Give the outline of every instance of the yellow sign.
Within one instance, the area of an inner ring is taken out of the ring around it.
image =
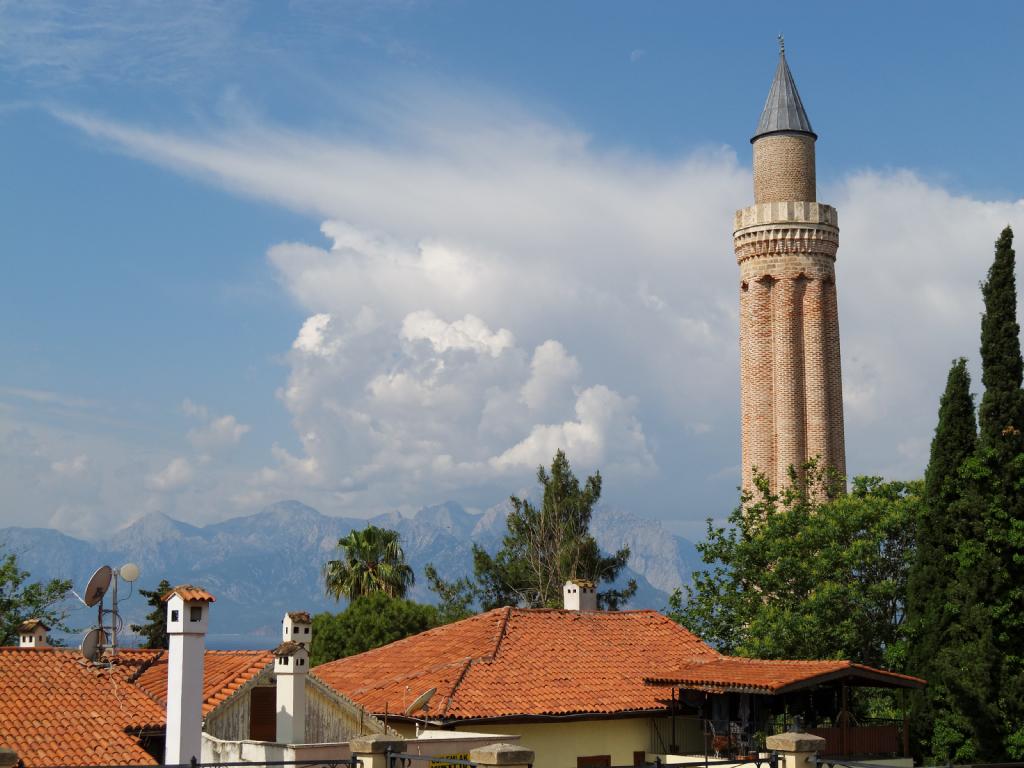
[[[452,753],[454,754],[437,755],[432,758],[429,768],[464,768],[463,766],[446,761],[455,760],[469,761],[469,757],[468,753]]]

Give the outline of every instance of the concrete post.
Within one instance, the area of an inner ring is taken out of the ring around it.
[[[499,743],[471,750],[469,754],[469,760],[482,768],[527,768],[533,764],[535,756],[534,751],[515,744]]]
[[[402,753],[406,751],[405,739],[399,736],[392,736],[380,734],[373,734],[355,738],[350,741],[350,749],[353,757],[360,761],[362,768],[391,768],[388,764],[388,753]]]
[[[826,740],[819,736],[802,732],[788,732],[766,737],[766,746],[768,750],[776,751],[783,760],[781,768],[815,768],[815,759],[819,751],[824,748]]]

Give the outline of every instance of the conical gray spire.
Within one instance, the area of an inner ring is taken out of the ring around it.
[[[808,134],[816,138],[805,111],[790,70],[786,61],[784,49],[780,49],[779,61],[771,88],[755,134],[751,141],[771,132],[790,131]]]

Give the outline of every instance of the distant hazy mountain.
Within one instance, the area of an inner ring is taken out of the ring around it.
[[[326,516],[297,501],[281,501],[255,514],[197,528],[157,512],[139,519],[101,542],[82,541],[50,529],[12,527],[0,530],[0,548],[17,553],[20,565],[38,579],[57,577],[70,578],[80,592],[94,569],[103,564],[116,566],[133,560],[143,573],[136,587],[151,588],[164,577],[173,583],[194,582],[207,588],[218,598],[211,616],[211,647],[267,646],[274,642],[284,610],[338,610],[339,604],[324,596],[319,573],[324,561],[331,558],[338,539],[368,521]],[[447,579],[470,573],[473,541],[492,551],[498,547],[505,530],[506,506],[499,505],[481,514],[470,513],[454,501],[423,508],[410,518],[393,513],[370,519],[373,524],[397,529],[417,580],[410,597],[428,603],[433,597],[426,586],[422,568],[431,561]],[[692,543],[665,531],[659,523],[604,508],[595,511],[592,529],[601,547],[609,552],[627,544],[631,548],[630,576],[637,578],[640,590],[630,607],[663,608],[672,589],[687,581],[698,559]],[[121,610],[127,622],[139,620],[147,608],[138,595],[125,600],[128,590],[121,588]],[[96,620],[92,609],[79,608],[70,623],[83,629]]]

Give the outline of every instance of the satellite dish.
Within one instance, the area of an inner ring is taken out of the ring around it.
[[[97,569],[90,579],[86,588],[83,601],[86,606],[91,607],[100,602],[108,589],[112,578],[112,570],[109,566],[105,565]]]
[[[106,635],[102,628],[94,628],[85,633],[80,647],[80,651],[85,658],[91,661],[95,661],[101,652],[102,648],[106,643]]]
[[[140,571],[139,566],[134,563],[129,562],[121,566],[118,570],[118,577],[129,583],[136,581],[139,577]]]
[[[435,694],[437,690],[435,687],[426,691],[420,695],[405,709],[404,714],[406,715],[410,715],[422,709],[425,709],[430,700]]]

